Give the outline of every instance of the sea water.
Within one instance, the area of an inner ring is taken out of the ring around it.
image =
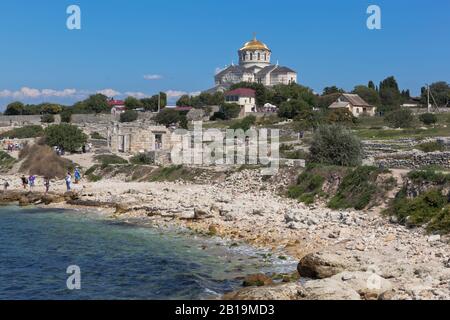
[[[220,240],[203,238],[175,230],[166,230],[126,224],[104,218],[97,214],[67,210],[28,208],[24,209],[14,206],[0,207],[0,299],[139,299],[210,299],[239,288],[243,277],[248,274],[262,272],[279,272],[293,270],[293,261],[285,260],[281,261],[268,259],[265,254],[250,247],[242,246],[232,247]],[[71,275],[66,273],[68,266],[79,266],[81,275],[80,280],[81,290],[68,290],[67,280]]]

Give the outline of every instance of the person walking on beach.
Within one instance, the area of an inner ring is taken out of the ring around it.
[[[6,192],[9,186],[9,182],[6,180],[5,180],[3,185],[4,187],[4,192]]]
[[[46,177],[44,177],[44,181],[45,191],[46,189],[45,194],[48,194],[50,187],[50,178]]]
[[[26,190],[28,185],[28,179],[24,176],[26,175],[22,175],[21,180],[23,188]]]
[[[78,167],[76,167],[74,172],[75,184],[78,184],[81,179],[81,174]]]
[[[30,175],[28,179],[29,184],[30,188],[30,191],[33,191],[35,184],[36,176],[34,175]]]
[[[66,185],[68,193],[70,190],[71,192],[71,182],[72,176],[70,172],[68,172],[65,178]]]

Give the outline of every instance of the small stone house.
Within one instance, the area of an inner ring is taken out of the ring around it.
[[[375,116],[376,111],[376,107],[373,106],[368,103],[357,94],[342,94],[334,103],[329,106],[329,109],[347,109],[352,112],[355,117],[366,116]]]
[[[241,108],[241,112],[239,116],[244,117],[246,114],[256,112],[256,91],[252,89],[240,88],[241,89],[236,89],[225,93],[225,103],[233,103],[238,104]]]
[[[133,123],[128,124],[124,123],[113,123],[108,129],[108,147],[112,153],[122,153],[133,154],[157,151],[170,151],[172,147],[171,136],[170,130],[163,126],[150,125],[143,123],[139,124]]]

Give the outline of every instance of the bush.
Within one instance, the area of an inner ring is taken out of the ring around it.
[[[342,209],[353,208],[357,210],[361,210],[367,207],[370,203],[380,191],[376,184],[378,176],[382,171],[374,167],[362,166],[364,167],[358,167],[347,175],[345,177],[339,187],[336,195],[331,200],[328,205],[331,209]]]
[[[445,151],[445,146],[442,144],[438,142],[429,142],[427,143],[419,144],[417,148],[422,151],[428,153],[439,151]]]
[[[58,125],[53,125],[48,127],[45,131],[45,140],[46,144],[52,147],[56,146],[61,147],[65,150],[70,152],[74,152],[78,150],[85,144],[87,140],[87,136],[77,127],[69,124],[62,124]]]
[[[351,125],[356,123],[357,119],[350,110],[342,108],[332,110],[328,115],[327,119],[328,123],[332,124],[336,124]]]
[[[400,223],[407,224],[413,227],[421,226],[433,220],[435,228],[439,223],[437,219],[445,206],[448,204],[447,199],[438,188],[428,191],[413,199],[406,198],[404,189],[397,197],[385,213],[398,217]]]
[[[60,115],[62,124],[63,123],[69,123],[71,122],[72,114],[72,110],[70,110],[66,109],[62,111]]]
[[[107,140],[107,139],[97,132],[93,132],[91,135],[91,139],[98,140]]]
[[[154,158],[148,154],[143,153],[133,156],[130,160],[130,161],[132,164],[141,165],[149,165],[154,164]]]
[[[385,120],[388,125],[394,128],[409,128],[413,126],[415,119],[411,111],[407,109],[401,109],[390,112],[386,115]]]
[[[32,126],[27,126],[19,128],[16,128],[6,132],[0,134],[0,138],[22,139],[35,138],[40,137],[44,135],[44,131],[42,127],[39,125],[30,125]]]
[[[241,111],[241,107],[237,104],[233,103],[224,103],[221,107],[220,113],[222,113],[223,114],[219,116],[223,116],[224,119],[222,120],[226,120],[233,119],[239,117]]]
[[[167,127],[173,124],[177,124],[180,120],[180,116],[179,112],[174,109],[164,109],[155,117],[155,121],[159,124],[164,125]]]
[[[120,115],[120,122],[124,123],[128,123],[136,121],[138,118],[138,114],[136,111],[132,110],[128,110],[121,114]]]
[[[41,122],[44,123],[53,123],[55,122],[55,118],[53,114],[45,114],[41,116]]]
[[[15,159],[5,152],[4,151],[0,151],[0,172],[2,172],[10,170],[13,166],[16,161]]]
[[[438,119],[436,115],[430,113],[426,113],[419,116],[419,120],[424,124],[426,125],[430,125],[434,124],[438,122]]]
[[[337,125],[328,125],[319,127],[314,136],[310,149],[310,159],[312,162],[330,165],[345,166],[356,166],[361,165],[363,153],[362,146],[360,140],[344,127]]]
[[[241,120],[236,122],[231,126],[230,125],[230,129],[236,130],[241,129],[245,132],[249,130],[256,122],[256,117],[252,115],[250,115]]]
[[[100,156],[95,156],[95,158],[94,159],[102,164],[102,167],[105,167],[111,165],[119,165],[128,164],[128,161],[125,159],[119,156],[115,155],[98,155]]]

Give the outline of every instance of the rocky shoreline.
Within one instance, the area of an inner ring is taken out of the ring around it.
[[[124,221],[142,219],[156,226],[176,226],[186,228],[203,235],[211,235],[268,249],[294,257],[299,261],[298,272],[303,280],[286,282],[280,284],[264,283],[228,294],[224,298],[231,299],[450,299],[450,252],[448,237],[429,236],[421,229],[409,229],[390,222],[388,218],[381,216],[377,209],[365,211],[344,210],[334,211],[319,205],[307,206],[279,195],[279,189],[290,183],[292,177],[287,174],[266,181],[257,170],[245,170],[231,174],[222,181],[202,185],[183,182],[139,183],[124,182],[120,179],[78,185],[73,193],[65,193],[63,183],[53,186],[54,192],[48,195],[38,192],[31,193],[19,190],[20,185],[12,185],[13,190],[0,194],[0,203],[18,203],[23,206],[36,205],[58,208],[101,208],[110,216]]]

